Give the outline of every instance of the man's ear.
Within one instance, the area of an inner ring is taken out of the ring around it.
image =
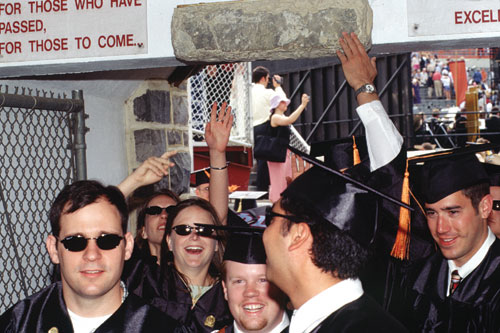
[[[58,253],[57,240],[53,235],[49,235],[46,240],[46,247],[50,258],[53,264],[58,264],[60,263]]]
[[[297,249],[301,247],[308,241],[310,237],[312,237],[309,225],[304,222],[299,223],[293,223],[290,229],[289,233],[290,239],[289,250],[291,251]]]
[[[126,239],[124,239],[126,243],[125,244],[125,260],[128,260],[131,256],[133,251],[134,243],[134,239],[131,233],[129,232],[127,232],[124,237]]]
[[[483,219],[486,219],[490,214],[492,209],[493,203],[492,197],[491,194],[486,194],[481,200],[478,206],[479,213]]]
[[[225,300],[228,301],[227,292],[227,288],[224,280],[222,280],[222,284],[224,295]]]

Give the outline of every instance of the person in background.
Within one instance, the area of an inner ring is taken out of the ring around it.
[[[254,138],[266,131],[265,122],[269,119],[270,101],[273,96],[278,94],[286,97],[285,93],[281,87],[282,78],[278,75],[274,75],[272,78],[272,84],[275,89],[269,89],[267,88],[270,78],[269,69],[259,66],[254,69],[252,75],[251,102],[253,122],[252,121]],[[268,191],[270,182],[269,179],[269,174],[266,161],[258,159],[257,162],[257,179],[256,183],[258,191]]]
[[[275,129],[279,127],[286,132],[289,138],[289,126],[294,123],[305,109],[309,101],[309,96],[303,93],[300,106],[288,116],[284,115],[290,102],[290,100],[281,95],[276,95],[271,98],[270,123],[271,127]],[[288,150],[286,154],[286,159],[284,163],[268,161],[269,176],[270,180],[269,199],[273,203],[278,200],[281,192],[287,187],[287,177],[291,177],[291,160],[290,153]]]

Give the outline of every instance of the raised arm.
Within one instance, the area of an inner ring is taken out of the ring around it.
[[[176,154],[176,151],[165,152],[161,157],[150,157],[128,176],[117,186],[126,197],[132,194],[139,187],[155,183],[161,180],[163,177],[168,175],[170,166],[171,168],[175,164],[168,159]]]
[[[287,126],[293,124],[298,118],[305,109],[310,99],[308,95],[307,94],[303,94],[302,96],[301,105],[293,112],[288,116],[276,114],[271,117],[271,126],[275,127],[280,126]]]
[[[357,112],[365,128],[371,170],[373,171],[387,164],[395,158],[401,150],[403,142],[402,137],[388,116],[380,101],[377,93],[360,92],[357,96],[358,105]],[[342,38],[339,39],[343,52],[337,51],[346,79],[352,88],[356,91],[366,84],[373,84],[375,78],[377,73],[375,58],[369,58],[362,44],[354,33],[349,34],[344,32]]]
[[[226,147],[228,143],[233,121],[233,117],[231,113],[231,107],[227,107],[226,103],[222,104],[219,114],[217,116],[217,105],[215,102],[212,107],[210,121],[206,124],[205,131],[205,139],[209,148],[210,162],[210,185],[209,189],[210,197],[210,202],[214,207],[223,225],[227,223],[228,205],[228,173],[226,161]]]

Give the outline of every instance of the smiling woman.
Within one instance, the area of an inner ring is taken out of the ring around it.
[[[220,278],[220,269],[224,250],[223,235],[206,227],[197,227],[195,223],[214,225],[221,225],[214,208],[205,200],[196,198],[182,201],[170,210],[165,228],[165,235],[162,240],[161,251],[160,296],[153,299],[152,303],[177,321],[191,332],[210,332],[223,326],[231,320],[228,308],[224,298]]]

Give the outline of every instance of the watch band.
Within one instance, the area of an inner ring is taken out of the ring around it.
[[[357,97],[360,93],[364,92],[366,93],[373,94],[377,92],[376,87],[372,84],[369,83],[362,85],[360,88],[355,91],[355,96]]]

